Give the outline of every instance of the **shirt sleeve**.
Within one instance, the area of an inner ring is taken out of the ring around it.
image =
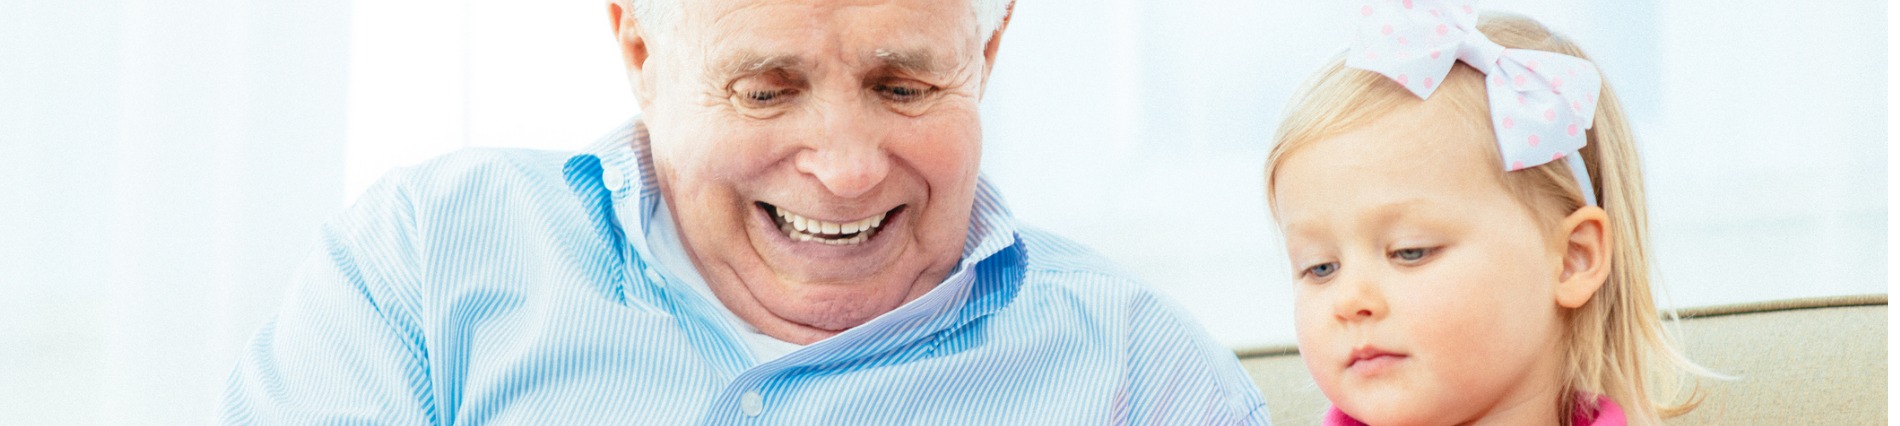
[[[1118,424],[1151,425],[1195,424],[1200,425],[1269,425],[1270,421],[1264,399],[1232,351],[1222,347],[1181,309],[1162,297],[1149,294],[1135,301],[1129,337],[1129,371],[1117,409]]]
[[[410,235],[401,194],[386,180],[323,230],[322,246],[301,265],[286,301],[274,319],[262,328],[240,355],[238,364],[229,378],[222,408],[223,424],[264,424],[419,425],[439,424],[434,404],[426,351],[413,315],[413,299],[396,290],[415,259],[405,236]]]

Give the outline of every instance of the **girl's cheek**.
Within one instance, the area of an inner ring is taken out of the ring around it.
[[[1326,324],[1329,314],[1325,307],[1327,303],[1319,292],[1303,290],[1296,293],[1294,316],[1296,338],[1301,345],[1317,344],[1325,341],[1328,337],[1326,333]]]
[[[1313,307],[1317,302],[1318,296],[1308,289],[1302,287],[1295,290],[1294,311],[1294,316],[1296,328],[1303,328],[1305,327]]]

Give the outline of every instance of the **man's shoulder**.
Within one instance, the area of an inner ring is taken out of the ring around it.
[[[451,300],[468,295],[543,291],[549,272],[593,279],[594,266],[612,260],[596,216],[590,216],[581,198],[567,183],[563,169],[573,153],[522,149],[474,148],[461,150],[389,172],[322,228],[324,248],[352,271],[360,271],[367,293],[403,293],[399,298]],[[569,269],[583,264],[581,273]]]
[[[464,148],[412,166],[393,171],[383,179],[401,187],[409,196],[430,199],[450,198],[475,192],[488,192],[526,187],[566,187],[563,170],[566,161],[572,156],[573,152],[511,148]]]
[[[1020,226],[1017,233],[1024,250],[1025,290],[1031,293],[1061,294],[1063,299],[1078,301],[1125,314],[1129,309],[1142,310],[1151,309],[1156,302],[1167,304],[1167,297],[1151,287],[1147,281],[1124,268],[1112,259],[1076,241],[1031,226]]]
[[[1065,273],[1092,274],[1123,281],[1127,284],[1137,284],[1139,280],[1112,260],[1100,253],[1075,241],[1032,226],[1018,225],[1017,234],[1025,251],[1025,268],[1032,273]]]
[[[353,203],[325,225],[326,239],[338,244],[372,252],[471,256],[485,253],[497,241],[520,235],[548,235],[559,230],[571,230],[584,220],[581,205],[563,177],[563,165],[572,153],[524,149],[470,148],[439,156],[421,163],[392,170],[363,192]],[[445,250],[424,250],[429,247],[439,247]]]
[[[1077,304],[1095,316],[1121,317],[1135,322],[1166,323],[1170,327],[1201,334],[1200,326],[1178,303],[1144,279],[1128,271],[1106,256],[1074,241],[1033,227],[1019,227],[1018,234],[1025,251],[1023,290],[1034,299],[1061,300],[1063,304]]]
[[[1105,256],[1073,241],[1031,227],[1017,231],[1024,247],[1026,278],[1018,303],[1005,317],[1037,327],[1084,325],[1077,333],[1127,359],[1125,396],[1136,411],[1129,414],[1132,418],[1170,418],[1175,415],[1198,416],[1199,422],[1234,423],[1266,423],[1262,398],[1232,353],[1213,338],[1185,308]],[[1158,408],[1174,401],[1198,397],[1207,404],[1178,413]],[[1189,396],[1180,389],[1192,389],[1198,396]]]
[[[442,219],[446,220],[496,218],[504,211],[525,209],[536,210],[552,208],[573,203],[566,202],[573,199],[562,170],[573,152],[508,148],[465,148],[412,165],[391,170],[363,192],[345,214],[380,216],[396,215],[418,220]]]

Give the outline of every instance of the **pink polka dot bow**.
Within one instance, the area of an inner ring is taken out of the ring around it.
[[[1592,187],[1577,151],[1586,144],[1585,130],[1591,128],[1601,81],[1594,65],[1585,59],[1551,52],[1506,48],[1494,42],[1476,29],[1477,13],[1473,0],[1353,0],[1358,28],[1345,65],[1383,74],[1423,99],[1429,97],[1448,74],[1455,61],[1462,61],[1486,75],[1490,110],[1505,170],[1510,171],[1537,166],[1566,157],[1589,204],[1596,205]]]

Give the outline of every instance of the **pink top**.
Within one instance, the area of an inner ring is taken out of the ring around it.
[[[1601,395],[1597,399],[1598,409],[1593,412],[1586,410],[1578,410],[1574,413],[1572,424],[1579,426],[1627,426],[1626,418],[1622,408],[1606,397]],[[1330,407],[1322,420],[1322,426],[1369,426],[1349,416],[1335,407]]]

